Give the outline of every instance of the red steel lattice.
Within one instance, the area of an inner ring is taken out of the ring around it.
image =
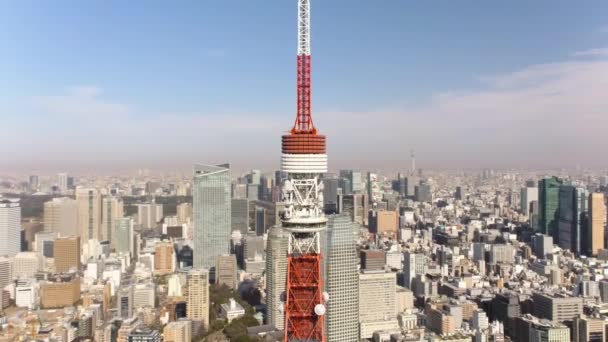
[[[313,124],[311,112],[311,55],[297,55],[297,114],[295,124],[291,131],[292,134],[316,134],[316,129]]]
[[[317,254],[305,254],[297,256],[290,255],[288,259],[287,282],[287,289],[285,327],[285,341],[294,342],[325,342],[324,321],[324,316],[315,314],[315,306],[323,303],[321,267],[321,255]]]

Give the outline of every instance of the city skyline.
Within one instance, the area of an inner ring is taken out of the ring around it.
[[[236,170],[252,164],[265,169],[278,169],[276,133],[290,126],[294,116],[295,24],[290,3],[271,2],[266,6],[256,6],[240,1],[237,6],[226,4],[179,6],[151,5],[144,14],[134,5],[93,3],[74,6],[19,3],[0,15],[0,37],[6,43],[0,50],[8,56],[0,70],[6,77],[2,92],[0,143],[11,148],[0,150],[0,167],[4,170],[55,170],[59,168],[109,170],[144,167],[184,169],[196,162],[231,162]],[[313,103],[315,122],[328,137],[328,153],[334,156],[329,168],[408,168],[410,148],[415,150],[418,164],[423,168],[510,167],[607,167],[597,156],[606,119],[608,67],[608,21],[601,17],[603,2],[587,6],[560,6],[550,2],[524,3],[499,9],[490,4],[479,6],[454,4],[437,8],[429,4],[386,3],[381,9],[371,5],[341,6],[342,1],[315,4],[314,34]],[[218,141],[223,141],[223,150],[208,148]],[[46,55],[44,62],[34,59]]]

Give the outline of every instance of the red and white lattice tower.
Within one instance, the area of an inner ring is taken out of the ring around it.
[[[310,0],[298,0],[298,44],[297,67],[297,117],[289,135],[282,135],[282,148],[281,167],[287,176],[283,184],[282,196],[285,207],[282,218],[282,227],[289,232],[289,249],[285,305],[285,341],[310,342],[325,342],[324,316],[326,295],[322,293],[323,283],[321,269],[322,255],[321,251],[320,234],[325,228],[327,220],[323,212],[323,185],[320,179],[321,174],[327,172],[326,137],[318,134],[313,124],[311,113],[311,63],[310,40]]]

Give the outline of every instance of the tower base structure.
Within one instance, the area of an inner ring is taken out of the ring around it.
[[[324,330],[325,325],[324,316],[324,312],[319,312],[319,304],[323,303],[322,283],[321,274],[321,263],[322,259],[321,254],[289,255],[288,261],[286,311],[285,341],[294,342],[326,342]]]

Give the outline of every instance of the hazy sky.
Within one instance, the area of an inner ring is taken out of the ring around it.
[[[294,123],[295,103],[296,0],[96,1],[38,1],[12,0],[0,2],[0,170],[49,170],[139,168],[184,168],[196,162],[213,163],[228,162],[243,168],[277,169],[280,155],[280,135]],[[328,136],[330,167],[395,168],[409,165],[409,148],[415,150],[419,167],[481,167],[608,166],[608,1],[492,1],[312,0],[313,117],[319,130]]]

